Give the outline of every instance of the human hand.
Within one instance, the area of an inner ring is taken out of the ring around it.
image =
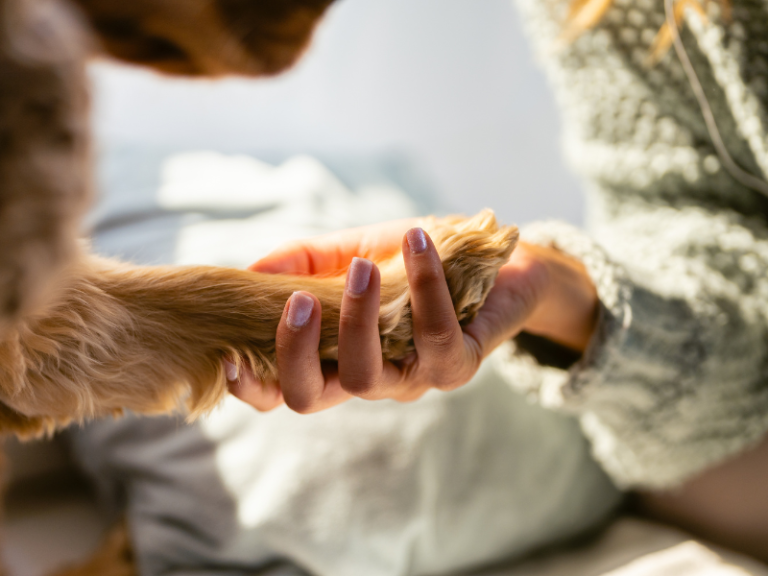
[[[341,306],[338,363],[321,363],[317,352],[320,332],[320,303],[313,295],[303,292],[294,294],[288,302],[276,335],[279,382],[260,383],[247,373],[230,386],[231,393],[261,410],[268,410],[285,402],[294,410],[305,413],[326,409],[356,395],[368,399],[391,398],[403,401],[414,400],[431,388],[450,390],[467,382],[475,373],[482,359],[503,341],[525,329],[582,351],[592,333],[597,302],[595,291],[581,264],[552,249],[521,244],[501,269],[494,286],[474,321],[462,330],[456,318],[439,257],[429,237],[418,226],[419,222],[412,219],[345,231],[286,246],[250,267],[259,272],[302,274],[337,274],[348,268],[347,283]],[[416,354],[399,362],[382,362],[378,325],[380,274],[372,260],[386,258],[402,248],[410,290]]]
[[[249,270],[256,272],[299,275],[338,275],[348,268],[354,256],[375,260],[385,259],[400,251],[402,237],[409,228],[417,225],[420,220],[413,218],[358,228],[344,230],[287,244],[250,266]],[[239,373],[236,365],[225,358],[224,363],[226,369],[230,393],[261,411],[269,411],[283,404],[284,398],[280,382],[260,382],[245,365]],[[298,300],[293,312],[310,303],[304,297],[310,298],[312,307],[309,319],[310,338],[318,336],[321,313],[319,301],[312,295],[307,293],[296,293],[286,304],[286,310],[280,323],[279,335],[285,334],[291,300]],[[324,390],[324,406],[336,405],[351,397],[341,389],[338,378],[331,377]],[[296,376],[291,376],[291,366],[285,366],[284,355],[279,351],[287,349],[281,343],[287,344],[292,339],[277,336],[278,366],[283,384],[296,381]],[[320,368],[333,373],[335,367],[326,363]],[[317,342],[309,355],[317,356]],[[300,352],[294,349],[294,355]]]

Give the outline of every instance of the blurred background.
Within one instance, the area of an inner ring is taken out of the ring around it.
[[[542,72],[535,64],[513,3],[509,0],[358,0],[338,2],[323,24],[308,54],[293,71],[277,78],[260,80],[190,81],[170,80],[149,72],[102,63],[93,67],[96,130],[105,144],[193,148],[252,153],[257,156],[282,157],[304,152],[325,157],[378,157],[395,155],[406,160],[422,185],[438,197],[442,211],[474,212],[486,206],[495,209],[503,221],[521,223],[546,216],[581,223],[582,214],[579,184],[564,166],[559,145],[559,116]]]

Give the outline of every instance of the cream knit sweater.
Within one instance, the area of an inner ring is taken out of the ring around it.
[[[541,367],[520,347],[505,368],[512,383],[547,406],[579,414],[583,429],[592,442],[594,454],[617,483],[625,487],[670,487],[759,441],[768,428],[768,198],[737,183],[721,165],[691,87],[674,50],[649,70],[643,64],[655,35],[665,20],[662,0],[616,0],[599,25],[559,53],[553,51],[567,4],[560,0],[519,0],[533,41],[553,83],[565,117],[565,145],[569,161],[588,182],[588,236],[563,224],[544,223],[527,230],[528,241],[550,244],[583,260],[597,286],[603,309],[598,330],[584,358],[568,371]],[[682,40],[713,109],[729,154],[744,168],[763,179],[768,172],[768,3],[756,0],[734,0],[732,20],[726,25],[712,10],[706,23],[689,10],[683,24]]]

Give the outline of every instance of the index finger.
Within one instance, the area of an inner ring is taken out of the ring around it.
[[[440,257],[431,239],[421,228],[412,228],[403,239],[403,250],[408,281],[411,291],[413,337],[420,364],[427,370],[431,380],[441,388],[450,388],[465,382],[465,370],[474,373],[477,364],[473,348],[466,349],[464,335],[456,315]]]
[[[306,275],[329,274],[338,273],[347,269],[355,256],[377,261],[390,256],[399,251],[403,234],[418,223],[418,219],[411,218],[344,230],[295,242],[280,248],[253,264],[248,269],[256,272]]]

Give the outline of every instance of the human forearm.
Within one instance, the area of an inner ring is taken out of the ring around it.
[[[597,292],[591,279],[582,263],[551,247],[533,245],[521,242],[511,259],[512,263],[538,268],[539,284],[538,302],[533,312],[525,324],[525,330],[533,334],[545,337],[568,347],[583,352],[586,348],[596,327],[598,304]]]

